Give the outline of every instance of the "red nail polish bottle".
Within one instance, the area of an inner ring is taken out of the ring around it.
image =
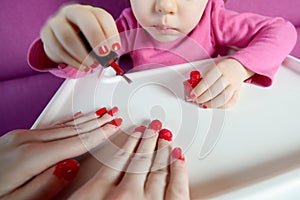
[[[199,71],[191,71],[190,74],[190,79],[186,80],[183,84],[184,84],[184,94],[185,100],[189,102],[193,102],[194,100],[191,96],[190,94],[193,89],[194,88],[196,87],[198,83],[202,80],[201,75]]]

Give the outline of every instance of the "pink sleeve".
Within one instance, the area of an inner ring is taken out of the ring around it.
[[[82,72],[76,69],[71,66],[67,66],[66,64],[58,64],[50,60],[47,56],[44,50],[43,45],[43,44],[40,38],[38,38],[33,42],[29,48],[27,59],[30,66],[32,68],[35,70],[42,72],[49,72],[55,75],[56,76],[63,78],[78,78],[83,76],[89,73],[91,73],[91,71],[87,73],[86,72]]]
[[[240,49],[232,55],[230,57],[237,60],[247,68],[257,73],[246,81],[263,86],[271,86],[273,78],[279,67],[285,58],[292,50],[297,40],[297,35],[295,27],[290,23],[281,18],[270,18],[251,13],[244,13],[242,14],[227,10],[221,5],[214,7],[212,15],[214,31],[213,32],[217,45],[224,46],[232,46]]]

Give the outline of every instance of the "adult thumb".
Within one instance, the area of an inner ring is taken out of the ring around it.
[[[78,161],[72,159],[68,159],[63,161],[52,167],[46,170],[37,176],[29,182],[23,186],[19,188],[12,193],[8,195],[6,199],[31,199],[29,200],[40,199],[47,200],[53,198],[71,182],[77,175],[79,171],[80,166]]]

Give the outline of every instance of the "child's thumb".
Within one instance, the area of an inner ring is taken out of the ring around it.
[[[76,177],[79,170],[80,166],[78,161],[72,159],[68,159],[61,162],[38,175],[33,179],[25,185],[19,188],[9,195],[8,194],[9,199],[42,199],[46,200],[54,197],[64,188]]]

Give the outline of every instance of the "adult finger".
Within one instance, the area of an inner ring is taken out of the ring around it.
[[[123,135],[116,139],[125,139],[125,142],[120,149],[118,146],[112,145],[107,145],[107,148],[103,147],[100,151],[102,155],[96,156],[92,154],[104,164],[92,179],[91,179],[75,193],[72,197],[74,199],[79,199],[84,196],[87,197],[85,193],[86,190],[90,190],[89,191],[88,197],[93,198],[97,195],[97,199],[104,199],[107,194],[112,191],[112,189],[116,187],[130,160],[132,153],[138,144],[141,136],[145,128],[141,126],[135,129],[134,134],[128,135],[124,138],[125,132]],[[101,188],[101,191],[98,189]]]
[[[165,199],[170,200],[175,199],[180,200],[184,200],[189,199],[189,186],[188,175],[185,160],[183,155],[182,154],[182,150],[179,148],[174,148],[172,152],[172,156],[170,170],[170,174],[168,186],[167,186]]]
[[[142,138],[137,150],[133,156],[125,174],[120,184],[131,184],[132,187],[137,188],[143,189],[145,185],[145,181],[148,173],[149,172],[151,167],[156,145],[157,144],[158,132],[161,129],[162,125],[160,121],[158,120],[153,120],[145,131]]]
[[[162,199],[164,198],[165,190],[167,183],[169,161],[171,150],[172,132],[167,129],[163,129],[159,132],[159,136],[156,155],[152,166],[150,174],[148,176],[146,184],[146,191],[151,198],[154,199]]]
[[[191,92],[191,97],[195,98],[198,97],[202,94],[218,80],[222,75],[218,68],[216,67],[212,67],[210,70],[203,75],[203,78],[199,83]]]
[[[65,160],[50,168],[46,170],[37,176],[32,180],[25,185],[16,190],[12,193],[7,196],[6,195],[7,199],[51,199],[54,197],[72,181],[76,177],[79,170],[79,162],[75,160],[69,159],[70,160]]]
[[[97,118],[100,113],[98,112],[80,116],[80,117],[76,118],[71,122],[66,123],[52,128],[50,128],[43,130],[32,130],[31,135],[27,136],[27,140],[38,141],[48,141],[66,138],[80,134],[88,133],[89,132],[100,127],[114,119],[118,112],[118,108],[114,106],[114,108],[107,112],[101,115],[101,117]]]

